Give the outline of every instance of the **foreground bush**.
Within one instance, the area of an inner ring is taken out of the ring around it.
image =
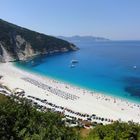
[[[79,139],[75,131],[71,128],[65,127],[65,126],[61,120],[61,118],[58,114],[50,112],[42,112],[38,111],[33,107],[25,100],[19,101],[22,103],[18,103],[13,100],[6,97],[2,95],[0,95],[0,140],[75,140]]]
[[[12,99],[8,97],[4,96],[0,94],[0,140],[81,140],[134,140],[140,140],[140,125],[132,123],[133,122],[126,123],[122,123],[116,122],[112,124],[106,125],[97,125],[94,129],[90,130],[88,130],[78,127],[72,128],[66,127],[62,121],[61,120],[61,116],[56,113],[49,112],[43,112],[37,111],[37,109],[30,104],[26,99],[20,99],[20,102],[15,102],[15,98]],[[79,136],[79,132],[81,132],[81,136]]]
[[[89,134],[85,140],[140,140],[140,126],[131,122],[129,123],[123,123],[115,122],[115,123],[107,125],[101,126],[103,125],[100,125],[93,129]]]

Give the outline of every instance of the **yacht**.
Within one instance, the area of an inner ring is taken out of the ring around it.
[[[78,60],[74,59],[70,61],[72,62],[70,63],[78,63]]]

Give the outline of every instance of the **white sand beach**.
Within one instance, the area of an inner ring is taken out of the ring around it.
[[[56,80],[35,74],[19,69],[16,67],[11,63],[1,63],[0,66],[0,73],[3,77],[4,78],[0,79],[0,83],[2,83],[9,87],[10,89],[19,88],[24,89],[25,93],[26,96],[30,95],[31,96],[37,97],[41,99],[46,99],[50,102],[55,104],[81,113],[94,114],[95,114],[100,117],[112,119],[113,121],[121,119],[123,121],[127,121],[132,120],[135,122],[139,122],[140,124],[140,104],[132,103],[125,100],[120,99],[104,95],[103,94],[94,92],[91,95],[91,92],[72,85],[66,84]],[[48,90],[47,91],[45,86],[44,87],[44,84],[52,88]]]

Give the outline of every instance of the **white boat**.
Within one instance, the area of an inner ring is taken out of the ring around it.
[[[72,64],[72,65],[69,66],[72,68],[74,68],[76,66]]]
[[[138,66],[133,66],[134,69],[138,68],[136,67]]]
[[[70,61],[72,62],[70,63],[78,63],[79,61],[74,59]]]

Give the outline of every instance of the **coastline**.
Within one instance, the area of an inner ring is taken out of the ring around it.
[[[29,96],[33,96],[43,99],[41,98],[46,99],[51,102],[57,104],[55,105],[60,105],[66,108],[83,113],[91,114],[95,114],[100,117],[109,118],[115,121],[120,119],[123,121],[128,121],[132,120],[135,122],[139,122],[140,124],[140,105],[135,103],[130,102],[125,100],[113,97],[107,95],[103,95],[103,94],[96,91],[92,91],[92,92],[82,88],[55,80],[49,77],[44,77],[35,73],[28,72],[24,70],[22,70],[16,67],[11,63],[3,63],[1,64],[0,65],[0,72],[3,77],[0,81],[2,83],[6,85],[11,89],[18,88],[24,89],[25,93],[26,96],[31,95]],[[44,90],[22,79],[24,78],[28,78],[28,77],[35,80],[50,86],[56,89],[60,89],[60,90],[71,94],[78,97],[78,99],[74,100],[69,100],[62,98],[59,96],[55,95],[48,91],[44,91]]]
[[[88,81],[87,82],[83,84],[82,81],[85,81],[83,80],[76,82],[75,79],[71,80],[72,79],[68,76],[63,76],[62,74],[60,75],[55,74],[55,72],[49,73],[51,72],[40,71],[40,69],[38,68],[33,69],[35,68],[30,68],[30,66],[27,66],[23,64],[23,65],[19,63],[14,63],[14,64],[16,67],[31,73],[33,73],[39,76],[46,77],[51,78],[49,79],[54,79],[58,81],[66,84],[71,85],[75,87],[79,87],[86,90],[93,92],[101,93],[101,94],[113,97],[114,98],[116,98],[128,101],[132,103],[140,104],[140,102],[139,98],[136,97],[138,96],[134,96],[127,92],[126,92],[124,88],[126,83],[120,84],[123,84],[118,86],[122,86],[118,88],[116,87],[111,88],[110,87],[111,87],[108,82],[108,86],[107,84],[108,87],[103,86],[101,86],[105,84],[106,83],[100,84],[102,82],[97,81],[98,84],[99,83],[99,87],[96,83],[92,84],[88,84],[87,85]],[[118,80],[122,80],[124,79],[120,79]],[[89,82],[89,83],[93,83],[91,82],[93,81]],[[111,89],[108,89],[108,88],[109,86],[109,88]],[[119,83],[114,83],[117,84]]]

